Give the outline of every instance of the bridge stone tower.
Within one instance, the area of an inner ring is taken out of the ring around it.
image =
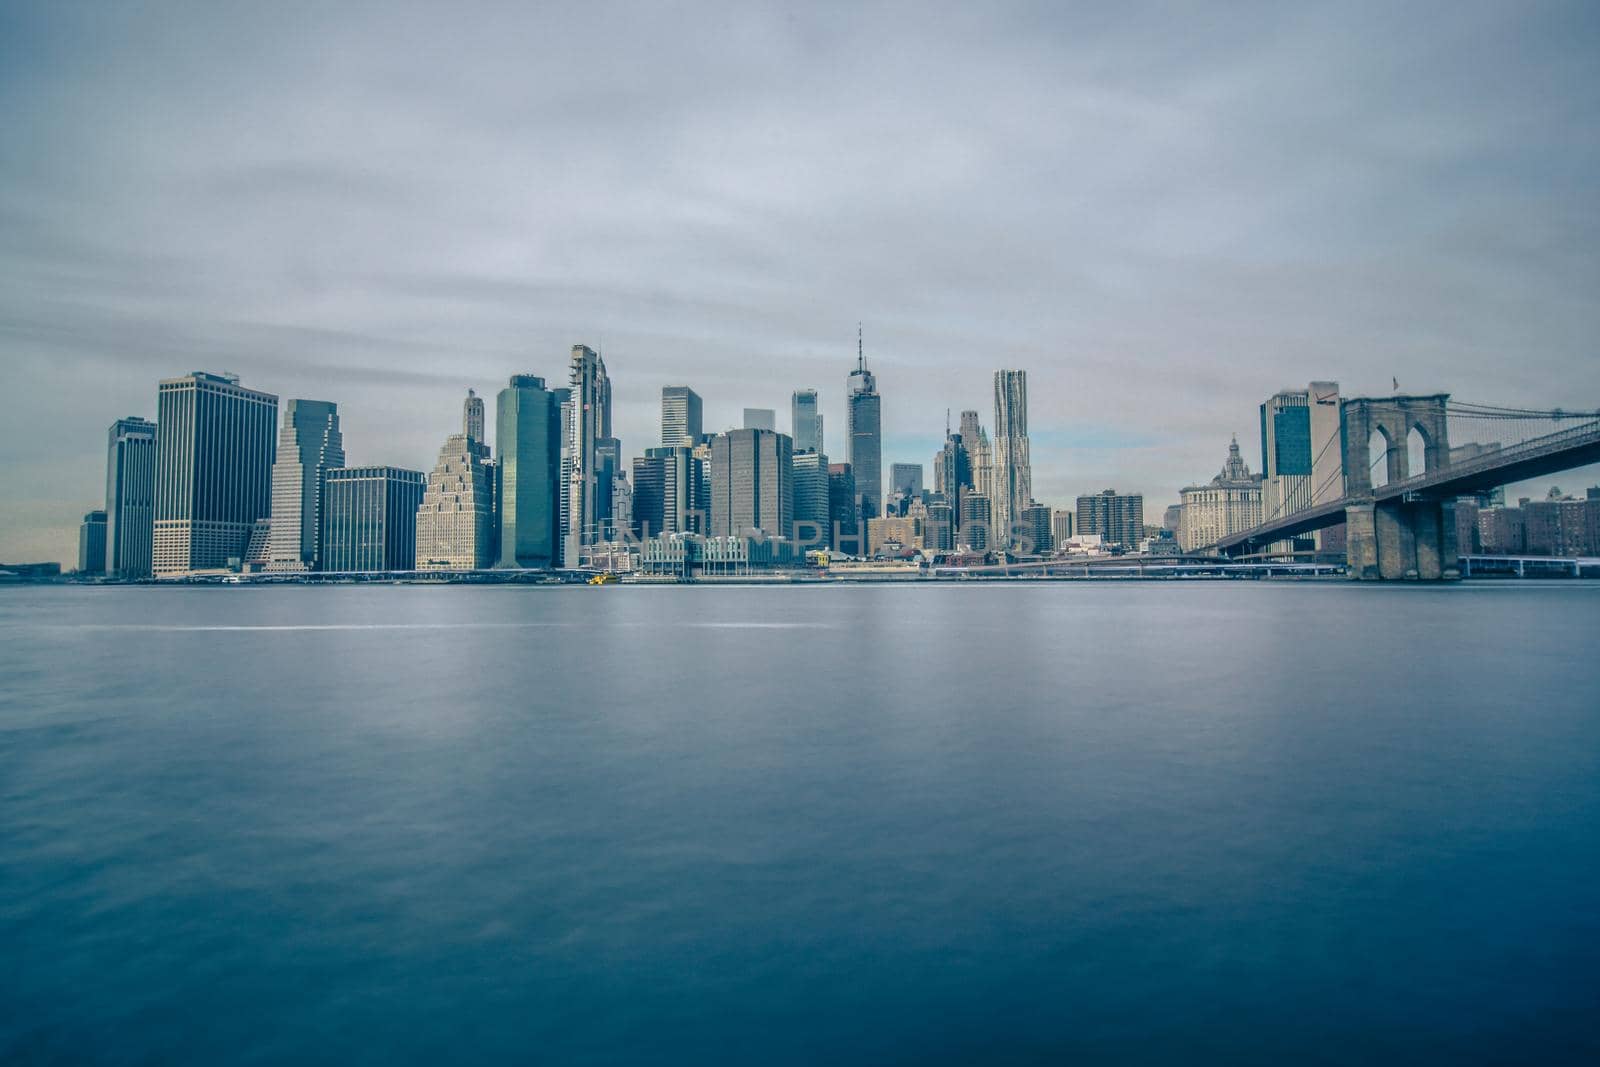
[[[1447,419],[1448,393],[1435,395],[1345,399],[1341,408],[1341,431],[1347,500],[1346,515],[1348,575],[1355,579],[1450,579],[1459,578],[1454,499],[1435,499],[1422,494],[1403,493],[1376,500],[1372,483],[1370,439],[1376,432],[1385,442],[1387,486],[1448,467],[1450,454]],[[1414,428],[1424,441],[1424,470],[1409,471],[1408,438]]]

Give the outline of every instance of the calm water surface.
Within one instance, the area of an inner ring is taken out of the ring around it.
[[[1600,1056],[1600,584],[1353,588],[1341,584],[1183,583],[835,588],[16,588],[0,591],[0,1061],[8,1063],[1234,1063],[1595,1062]]]

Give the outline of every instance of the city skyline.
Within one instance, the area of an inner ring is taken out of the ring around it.
[[[280,396],[337,402],[350,462],[432,470],[462,387],[492,397],[513,372],[564,382],[559,354],[579,339],[601,351],[618,377],[614,432],[630,458],[655,441],[660,387],[688,382],[704,397],[708,431],[739,425],[744,406],[787,411],[794,389],[817,388],[834,462],[844,457],[845,404],[837,369],[863,319],[885,404],[883,462],[925,462],[942,445],[944,409],[989,411],[989,377],[997,366],[1028,369],[1034,496],[1059,505],[1109,484],[1160,503],[1214,472],[1218,450],[1236,433],[1254,469],[1255,407],[1278,390],[1335,379],[1347,396],[1447,390],[1467,400],[1584,408],[1599,394],[1600,262],[1595,251],[1595,16],[1585,5],[1292,11],[1261,5],[1221,13],[1158,7],[1099,20],[1069,11],[955,12],[936,20],[871,9],[831,18],[776,7],[644,16],[625,32],[596,13],[504,12],[477,25],[417,11],[381,27],[345,8],[291,18],[195,5],[180,19],[128,10],[109,23],[61,4],[12,8],[4,113],[30,151],[0,156],[3,390],[0,547],[6,557],[74,560],[77,528],[103,475],[103,436],[114,417],[156,417],[149,382],[193,369],[235,372]],[[594,100],[555,72],[573,51],[605,52],[620,68]],[[418,61],[441,38],[472,58],[468,77]],[[684,69],[721,69],[716,91],[683,80]],[[174,23],[190,38],[171,63],[130,58],[168,55]],[[397,95],[397,69],[419,79]]]

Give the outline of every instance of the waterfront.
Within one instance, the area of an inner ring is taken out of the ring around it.
[[[5,968],[0,1059],[9,1062],[835,1062],[1583,1062],[1599,1054],[1600,921],[1592,890],[1600,868],[1600,588],[1585,582],[1418,586],[1229,582],[593,589],[584,587],[22,588],[0,591],[0,952]]]

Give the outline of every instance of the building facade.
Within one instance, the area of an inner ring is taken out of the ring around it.
[[[860,521],[880,516],[883,510],[881,398],[878,394],[875,377],[867,368],[861,339],[858,332],[858,366],[849,376],[847,389],[848,459],[855,479],[857,514]]]
[[[635,536],[644,539],[666,534],[704,533],[706,526],[707,493],[704,463],[695,450],[684,446],[670,447],[648,448],[644,457],[636,457],[633,461],[632,519]]]
[[[823,417],[819,410],[817,390],[812,389],[794,391],[792,398],[792,435],[796,454],[807,451],[825,453],[823,425]]]
[[[1111,488],[1098,494],[1078,497],[1076,503],[1076,536],[1097,535],[1105,544],[1117,544],[1133,549],[1143,538],[1143,497],[1138,494],[1118,494]]]
[[[130,417],[114,421],[108,432],[106,499],[106,558],[102,567],[111,577],[141,579],[151,577],[156,457],[156,425],[142,418]]]
[[[1262,480],[1250,474],[1235,437],[1230,444],[1227,457],[1220,473],[1205,485],[1192,485],[1180,490],[1181,501],[1176,540],[1181,551],[1190,552],[1215,543],[1222,538],[1257,526],[1263,521]]]
[[[345,460],[336,404],[329,402],[290,398],[285,404],[272,476],[272,506],[267,568],[278,571],[305,571],[318,569],[320,539],[322,531],[322,494],[326,470],[344,465]]]
[[[106,539],[107,535],[107,516],[104,510],[94,510],[84,515],[79,531],[78,572],[85,575],[105,574],[107,561]]]
[[[743,428],[766,430],[776,432],[776,413],[774,409],[752,408],[744,408],[743,413]]]
[[[1052,519],[1052,549],[1059,550],[1074,537],[1074,513],[1069,510],[1061,509],[1053,512]]]
[[[1026,371],[1017,370],[997,370],[994,376],[995,418],[993,492],[992,498],[994,513],[993,531],[997,547],[1009,547],[1014,527],[1022,513],[1032,500],[1031,465],[1028,436]]]
[[[852,468],[848,463],[836,463],[828,466],[830,534],[830,547],[836,551],[854,555],[863,551],[859,505]]]
[[[1020,519],[1021,534],[1019,538],[1020,546],[1024,552],[1041,555],[1048,555],[1053,548],[1052,510],[1046,505],[1033,501],[1023,510]]]
[[[991,545],[991,532],[993,524],[992,502],[986,494],[974,491],[964,495],[961,506],[958,540],[958,548],[963,545],[975,552],[987,552]]]
[[[221,569],[242,558],[256,521],[270,516],[272,472],[275,459],[278,399],[275,395],[242,387],[236,376],[196,372],[159,383],[156,431],[156,481],[153,507],[152,572],[159,577],[176,577],[195,572]]]
[[[829,463],[826,455],[810,450],[802,452],[797,450],[793,455],[793,536],[799,546],[806,548],[826,547],[831,544],[830,484]]]
[[[323,570],[331,572],[381,572],[414,570],[416,565],[417,514],[423,500],[427,480],[422,472],[386,466],[336,467],[326,471],[324,501]]]
[[[1339,385],[1335,382],[1312,382],[1307,388],[1282,390],[1260,406],[1262,453],[1262,495],[1263,521],[1270,521],[1344,496]]]
[[[475,439],[463,433],[449,436],[427,481],[421,504],[416,511],[415,553],[417,570],[472,570],[492,567],[495,561],[495,512],[493,498],[493,468],[486,462]]]
[[[975,410],[963,410],[960,417],[960,438],[968,457],[972,490],[993,498],[993,451],[987,432],[980,422],[979,412]]]
[[[498,525],[498,566],[508,568],[552,568],[560,559],[561,410],[556,396],[537,375],[514,374],[497,396],[496,417],[497,449],[495,501]]]
[[[686,386],[669,386],[662,389],[661,445],[665,447],[693,446],[699,443],[703,433],[702,400],[694,390]]]
[[[787,435],[759,429],[737,429],[720,434],[712,441],[710,479],[710,536],[717,537],[753,536],[752,531],[769,538],[791,538],[793,521],[793,468],[792,439]]]
[[[611,435],[611,385],[601,356],[583,344],[572,348],[569,369],[569,393],[562,426],[567,434],[562,459],[567,501],[562,511],[563,531],[562,566],[576,566],[583,546],[604,538],[610,517],[611,477],[620,454]]]

